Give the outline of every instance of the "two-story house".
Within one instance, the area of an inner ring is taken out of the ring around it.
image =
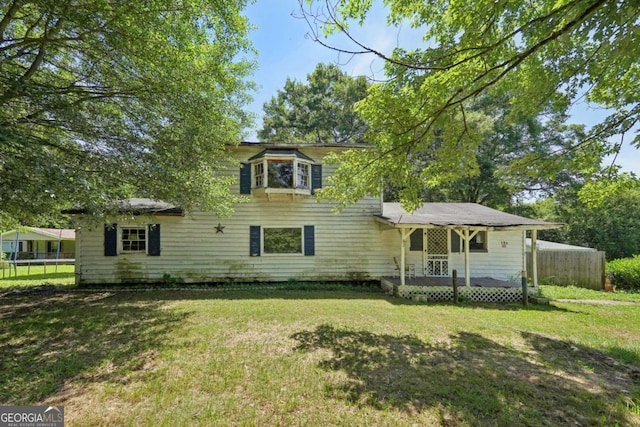
[[[81,208],[67,211],[78,215],[76,270],[77,284],[149,283],[178,279],[187,283],[238,281],[242,282],[379,280],[384,277],[400,276],[398,284],[404,285],[422,278],[451,276],[453,269],[458,269],[463,284],[472,285],[472,277],[486,277],[504,281],[519,281],[524,268],[525,230],[536,230],[560,226],[507,214],[475,204],[428,203],[415,212],[407,214],[398,203],[384,203],[380,197],[366,197],[337,214],[332,212],[333,204],[329,201],[319,201],[314,193],[325,185],[335,166],[322,163],[328,152],[367,147],[338,145],[243,144],[228,148],[237,156],[238,164],[229,165],[229,174],[237,174],[238,180],[230,191],[248,196],[249,201],[235,205],[235,213],[229,218],[219,218],[207,212],[184,212],[181,208],[157,201],[138,199],[123,201],[123,207],[138,214],[132,218],[97,227],[84,222]]]

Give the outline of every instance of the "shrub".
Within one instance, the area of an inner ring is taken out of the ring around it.
[[[619,289],[640,290],[640,255],[635,255],[631,258],[624,258],[611,261],[607,263],[607,272],[611,277],[612,284]]]

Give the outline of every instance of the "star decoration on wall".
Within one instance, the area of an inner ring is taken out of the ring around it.
[[[224,231],[225,226],[222,226],[219,222],[218,225],[214,227],[216,231],[216,235],[218,233],[224,233],[223,229]]]

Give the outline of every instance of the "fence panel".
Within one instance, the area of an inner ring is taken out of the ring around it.
[[[574,251],[537,251],[537,258],[538,282],[544,284],[569,285],[574,285],[580,287],[600,290],[604,288],[605,280],[605,252],[599,251],[590,252]],[[531,277],[531,253],[527,251],[527,268],[528,276]]]

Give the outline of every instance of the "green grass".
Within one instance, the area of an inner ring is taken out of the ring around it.
[[[640,387],[637,376],[640,368],[640,305],[608,305],[553,302],[551,306],[421,304],[384,296],[379,291],[335,290],[278,290],[206,291],[10,293],[0,297],[0,404],[63,404],[68,426],[151,425],[271,426],[436,425],[640,425]]]
[[[607,292],[599,290],[594,290],[576,287],[574,286],[561,286],[544,285],[540,286],[543,297],[544,296],[551,299],[571,299],[594,300],[621,301],[637,302],[640,303],[640,292],[617,290],[613,292]]]
[[[10,271],[9,267],[5,264],[4,274],[0,269],[0,289],[6,288],[39,286],[40,285],[47,284],[67,286],[75,284],[75,265],[61,265],[57,266],[50,264],[45,267],[42,265],[24,266],[18,266],[16,275],[12,266]]]

